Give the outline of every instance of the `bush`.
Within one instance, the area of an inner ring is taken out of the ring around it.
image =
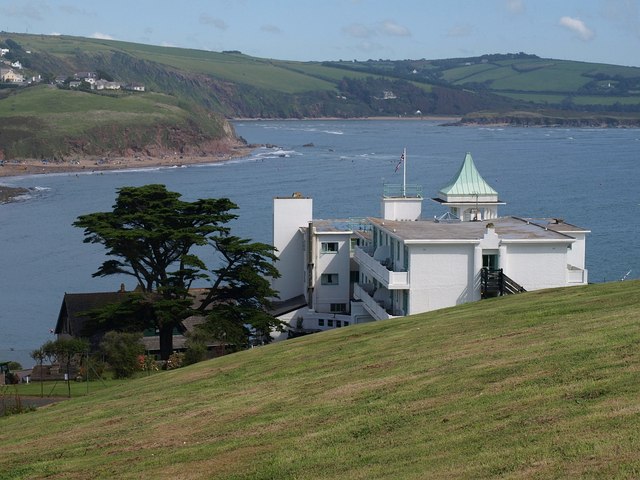
[[[128,333],[111,331],[106,334],[100,344],[101,349],[107,362],[113,371],[115,378],[127,378],[132,376],[139,368],[138,357],[144,353],[144,349],[141,343],[142,334],[138,333]]]
[[[159,371],[158,364],[154,356],[148,355],[138,355],[138,367],[140,370],[149,372],[154,371]]]
[[[197,363],[205,359],[205,356],[207,351],[205,343],[198,341],[193,341],[189,339],[186,345],[186,350],[184,354],[184,365],[189,365]]]
[[[166,363],[165,367],[167,370],[176,369],[182,367],[184,362],[184,353],[180,352],[173,352],[170,356]]]

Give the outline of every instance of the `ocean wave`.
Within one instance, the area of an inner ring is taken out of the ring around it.
[[[254,153],[248,157],[242,157],[244,158],[253,161],[269,159],[282,158],[289,158],[295,156],[300,156],[303,154],[294,150],[286,150],[281,148],[275,149],[268,149],[265,147],[263,147],[257,151],[254,151]]]
[[[11,198],[11,202],[20,202],[27,201],[33,198],[35,196],[28,194],[20,194],[22,195],[18,195]]]

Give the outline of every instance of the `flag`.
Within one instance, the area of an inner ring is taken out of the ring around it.
[[[397,165],[396,165],[394,173],[398,171],[398,170],[402,164],[404,162],[405,158],[404,152],[403,152],[400,157],[400,159]]]

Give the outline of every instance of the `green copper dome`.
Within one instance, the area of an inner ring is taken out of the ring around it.
[[[448,202],[453,200],[468,201],[472,201],[478,197],[481,197],[481,201],[498,201],[498,194],[482,177],[478,171],[474,163],[470,153],[466,153],[465,159],[457,173],[449,183],[438,192],[441,198]]]

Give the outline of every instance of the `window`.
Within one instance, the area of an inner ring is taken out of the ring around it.
[[[349,321],[344,321],[343,324],[343,326],[347,327],[348,325],[349,327]]]
[[[330,312],[335,313],[339,313],[346,312],[346,304],[344,303],[334,303],[330,304]]]
[[[324,285],[338,285],[338,274],[336,273],[330,273],[326,274],[322,274],[321,277],[321,284]]]
[[[328,320],[327,321],[327,326],[329,327],[333,327],[333,321],[334,320],[330,319]]]
[[[337,253],[339,247],[338,242],[322,242],[321,245],[321,253]]]
[[[318,319],[318,326],[323,327],[325,323],[324,319]]]
[[[341,328],[342,325],[340,320],[336,320],[336,326],[337,328]]]

